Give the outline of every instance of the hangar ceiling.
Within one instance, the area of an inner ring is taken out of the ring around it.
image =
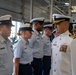
[[[0,0],[0,16],[3,15],[7,14],[11,14],[14,18],[14,19],[18,18],[16,19],[19,20],[21,19],[21,12],[22,12],[21,8],[22,4],[21,0]]]
[[[11,14],[12,15],[14,20],[23,21],[21,20],[29,21],[30,19],[30,8],[31,10],[30,6],[31,8],[30,3],[31,0],[0,0],[0,16],[3,15],[7,14]],[[50,10],[51,2],[52,0],[33,0],[33,17],[45,17],[46,19],[50,19]],[[70,7],[65,5],[65,3],[67,3],[71,2],[72,7],[73,6],[76,6],[76,1],[74,0],[53,0],[53,9],[53,13],[61,13],[67,15],[68,15],[71,10],[74,10]],[[70,14],[75,14],[76,12],[74,12]]]

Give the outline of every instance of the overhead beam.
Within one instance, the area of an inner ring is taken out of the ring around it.
[[[59,13],[62,14],[66,15],[66,13],[59,8],[59,7],[54,5],[54,6]]]
[[[56,8],[57,11],[61,14],[67,14],[57,6],[55,4],[54,5],[54,0],[53,1],[51,0],[49,1],[51,2],[47,2],[50,0],[44,0],[49,4],[50,7],[51,5],[51,10],[50,10],[52,14],[53,12],[53,8]],[[55,0],[55,1],[56,1],[57,0]],[[53,7],[53,6],[54,6],[55,7]]]
[[[22,0],[22,21],[25,22],[25,17],[24,19],[25,14],[24,16],[25,6],[24,8],[25,4],[25,0]]]
[[[33,0],[30,0],[30,21],[33,17]]]
[[[68,12],[69,16],[72,16],[71,11],[71,6],[72,0],[69,0]]]
[[[50,20],[52,23],[52,19],[53,9],[53,0],[50,0],[51,3],[50,8]]]

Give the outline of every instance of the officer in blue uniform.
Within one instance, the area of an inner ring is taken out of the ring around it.
[[[14,46],[14,70],[13,75],[32,75],[32,68],[31,63],[33,60],[32,51],[30,47],[29,48],[29,43],[28,39],[30,39],[32,35],[32,29],[30,25],[31,24],[26,23],[26,24],[21,25],[19,29],[20,35],[21,35],[19,40],[18,41]]]
[[[7,38],[10,36],[11,30],[11,26],[13,26],[12,23],[12,16],[10,15],[3,15],[5,16],[1,16],[0,19],[0,75],[11,75],[13,71],[13,48],[11,43],[9,39]]]
[[[51,64],[51,58],[52,54],[51,56],[52,52],[51,44],[50,37],[52,34],[52,29],[53,27],[51,23],[49,22],[45,22],[43,28],[43,45],[44,43],[43,48],[43,66],[44,74],[42,75],[49,75],[50,74]]]
[[[40,32],[41,31],[43,30],[43,26],[44,18],[35,18],[30,21],[32,23],[33,27],[33,31],[34,31],[31,39],[30,40],[30,45],[33,51],[33,60],[32,64],[34,71],[34,73],[33,71],[34,75],[42,75],[42,65],[43,51],[43,41],[42,36]]]

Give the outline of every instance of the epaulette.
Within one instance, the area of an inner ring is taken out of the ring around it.
[[[71,34],[69,34],[70,37],[74,39],[76,38],[76,36],[75,36]]]

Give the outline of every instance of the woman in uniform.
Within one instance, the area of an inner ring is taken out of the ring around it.
[[[30,25],[30,24],[27,23],[23,25],[19,28],[20,35],[21,35],[18,41],[14,46],[14,73],[12,74],[17,75],[32,75],[32,68],[31,63],[33,60],[32,51],[30,47],[29,48],[29,43],[28,39],[30,39],[32,35],[32,29]]]

